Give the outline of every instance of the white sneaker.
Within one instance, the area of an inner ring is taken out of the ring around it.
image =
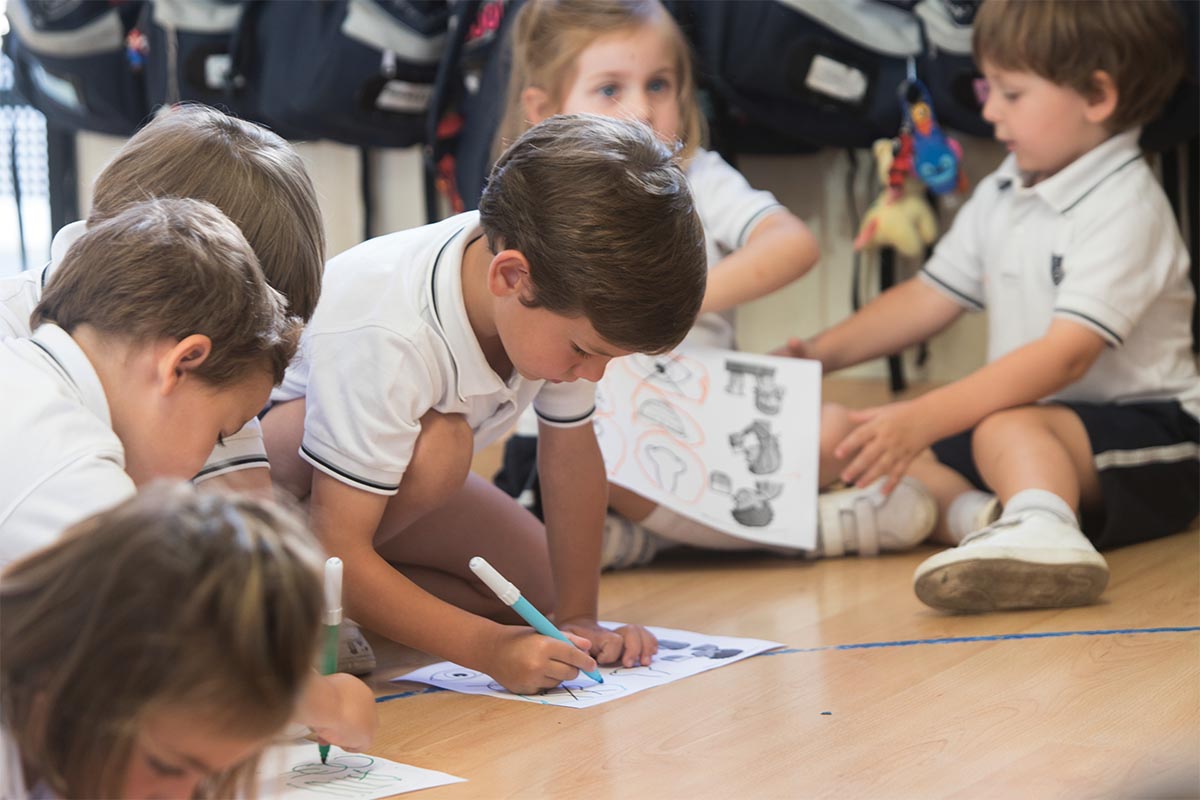
[[[620,515],[609,512],[606,517],[603,535],[600,569],[624,569],[647,564],[652,561],[658,551],[658,537],[642,526]]]
[[[1000,520],[970,535],[957,547],[932,556],[919,565],[914,576],[914,589],[919,599],[927,605],[941,610],[973,612],[1030,608],[1055,608],[1090,604],[1100,596],[1108,582],[1109,570],[1104,559],[1079,529],[1039,514],[1028,514]]]
[[[359,676],[364,675],[375,669],[376,665],[376,657],[370,644],[364,637],[358,624],[348,619],[343,619],[339,631],[337,671]]]
[[[933,497],[917,480],[903,477],[889,496],[881,493],[882,479],[864,489],[852,488],[823,493],[818,496],[818,540],[816,549],[805,553],[811,557],[833,557],[856,553],[863,556],[873,556],[882,551],[906,550],[918,544],[932,532],[937,520],[937,505]]]

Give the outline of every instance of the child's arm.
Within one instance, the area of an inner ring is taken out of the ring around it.
[[[365,626],[399,642],[487,674],[514,693],[530,693],[571,679],[581,670],[594,670],[597,664],[585,651],[591,645],[587,639],[573,637],[578,647],[538,634],[529,627],[502,625],[445,603],[417,586],[378,554],[372,544],[390,498],[351,487],[319,471],[314,472],[310,507],[312,527],[329,553],[342,558],[344,565],[344,600],[346,614]]]
[[[802,277],[813,267],[819,256],[819,247],[815,238],[804,223],[790,212],[779,210],[762,219],[752,230],[744,246],[725,257],[710,270],[701,313],[723,311],[764,296]]]
[[[556,619],[561,627],[592,640],[591,650],[600,664],[615,663],[620,659],[624,666],[647,665],[658,648],[656,639],[640,625],[627,625],[613,633],[597,625],[597,610],[601,540],[607,504],[607,475],[592,424],[564,428],[539,423],[538,461],[549,550],[558,601]]]
[[[1032,403],[1053,394],[1083,377],[1103,351],[1106,343],[1093,329],[1064,319],[1054,319],[1044,337],[1008,353],[962,379],[913,400],[894,403],[849,414],[852,421],[862,423],[835,448],[835,457],[842,459],[854,456],[842,474],[842,479],[864,487],[883,475],[888,477],[883,491],[890,492],[915,456],[934,442],[969,428],[996,411]]]
[[[295,721],[308,727],[324,742],[352,751],[363,751],[371,745],[378,726],[378,715],[373,691],[362,681],[344,672],[328,675],[313,674],[307,682],[296,709]]]
[[[947,327],[963,313],[965,308],[915,276],[892,287],[851,316],[806,341],[795,339],[773,352],[778,355],[809,358],[821,361],[825,374],[875,358],[891,355],[913,344],[924,341]]]

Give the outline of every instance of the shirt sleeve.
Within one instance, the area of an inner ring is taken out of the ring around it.
[[[241,470],[253,468],[270,468],[263,440],[261,426],[257,418],[251,420],[233,436],[225,437],[223,444],[218,444],[205,462],[204,466],[193,480],[197,483],[222,475]]]
[[[1179,255],[1182,244],[1170,210],[1159,208],[1147,198],[1135,198],[1126,203],[1113,205],[1107,214],[1091,218],[1085,227],[1073,232],[1070,247],[1060,254],[1063,277],[1058,289],[1053,315],[1087,325],[1113,346],[1121,346],[1146,311],[1164,291],[1176,266],[1186,263]]]
[[[744,246],[755,226],[765,217],[784,208],[771,192],[754,189],[741,173],[728,164],[715,152],[701,151],[696,154],[688,171],[689,181],[706,236],[724,253],[732,252]]]
[[[305,429],[300,454],[313,466],[341,482],[372,493],[387,495],[396,494],[421,430],[420,417],[434,405],[444,382],[440,373],[423,355],[421,343],[381,327],[367,327],[344,332],[313,334],[307,350],[309,378],[306,393]]]
[[[533,408],[540,421],[553,427],[574,427],[588,423],[594,414],[595,406],[596,384],[586,380],[578,380],[568,383],[545,383],[533,400]]]
[[[948,232],[940,239],[931,257],[918,274],[922,280],[968,310],[981,311],[985,306],[983,249],[985,245],[989,212],[995,208],[998,189],[996,177],[990,177],[981,182],[972,196],[958,212]]]
[[[40,298],[43,269],[24,273],[0,280],[0,339],[18,337],[22,338],[31,336],[30,317]]]

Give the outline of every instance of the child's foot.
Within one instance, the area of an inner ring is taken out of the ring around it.
[[[1023,514],[999,520],[968,536],[959,546],[928,558],[918,567],[914,576],[914,587],[919,600],[940,610],[971,612],[1034,608],[1055,608],[1090,604],[1100,596],[1107,584],[1109,573],[1105,560],[1078,528],[1039,514]]]
[[[339,632],[337,671],[359,676],[364,675],[375,669],[376,665],[376,657],[370,644],[364,637],[360,628],[356,623],[348,619],[343,619]]]
[[[937,518],[936,501],[918,481],[904,477],[888,497],[880,491],[882,480],[865,489],[853,488],[823,493],[818,496],[818,541],[816,549],[805,554],[811,557],[831,557],[857,553],[864,556],[875,555],[882,551],[896,551],[910,549],[931,534]]]
[[[618,514],[609,512],[606,517],[602,543],[600,569],[623,569],[647,564],[652,561],[658,551],[658,537],[644,527]]]

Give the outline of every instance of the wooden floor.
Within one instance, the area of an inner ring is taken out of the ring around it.
[[[380,702],[381,730],[373,754],[467,778],[469,782],[422,792],[427,798],[605,798],[1004,797],[1200,797],[1200,532],[1194,531],[1107,554],[1113,577],[1100,605],[1079,609],[966,616],[938,614],[922,605],[910,590],[913,568],[934,549],[870,559],[852,558],[807,562],[752,556],[669,554],[663,562],[601,578],[601,618],[786,642],[783,653],[759,656],[591,709],[555,708],[426,690],[420,685],[387,680],[432,659],[375,639],[381,666],[370,679],[379,695],[407,695]],[[494,452],[478,465],[485,472],[494,464]]]

